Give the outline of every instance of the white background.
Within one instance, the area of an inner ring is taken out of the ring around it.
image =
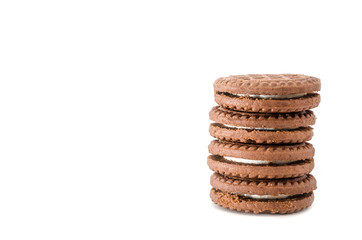
[[[361,239],[361,150],[361,67],[362,45],[361,26],[362,18],[360,1],[73,1],[14,1],[0,2],[0,239],[263,239],[299,239],[339,237],[345,239]],[[209,177],[212,173],[206,165],[207,147],[211,139],[208,133],[208,112],[214,105],[212,84],[215,79],[222,76],[249,73],[301,73],[318,77],[322,80],[322,103],[315,111],[318,118],[312,143],[316,149],[316,167],[313,173],[318,181],[315,202],[311,208],[298,214],[278,216],[243,214],[224,210],[212,204],[209,198]]]

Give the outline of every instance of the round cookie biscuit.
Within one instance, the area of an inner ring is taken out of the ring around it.
[[[216,103],[223,107],[239,111],[252,112],[260,112],[279,113],[296,112],[303,111],[314,108],[318,106],[320,102],[320,94],[310,94],[299,98],[291,99],[261,99],[245,97],[240,97],[218,92],[219,93],[215,93],[215,99]]]
[[[288,95],[295,94],[312,93],[318,91],[320,91],[321,87],[320,79],[313,77],[301,74],[250,74],[246,75],[230,75],[232,76],[218,78],[214,83],[214,87],[215,91],[232,93],[233,94],[241,94],[264,95]]]
[[[231,210],[235,210],[240,212],[253,213],[257,214],[260,213],[283,214],[288,214],[297,212],[302,210],[312,205],[314,200],[314,196],[313,192],[311,193],[301,195],[286,199],[274,200],[255,200],[241,197],[237,195],[225,192],[220,191],[213,188],[210,193],[210,197],[212,201],[216,204],[220,206]]]
[[[251,196],[273,196],[264,198],[267,199],[273,199],[272,197],[286,198],[290,196],[299,195],[311,192],[316,189],[316,181],[312,174],[308,174],[297,178],[275,179],[248,179],[231,177],[223,176],[215,172],[210,179],[210,183],[213,188],[226,192],[235,193],[241,195],[250,195],[251,198],[254,198]]]
[[[260,165],[252,164],[247,164],[229,161],[224,158],[224,157],[216,155],[209,155],[207,159],[207,163],[210,169],[215,172],[225,176],[237,177],[244,178],[252,178],[271,179],[292,178],[299,177],[305,175],[309,173],[313,170],[314,166],[314,159],[303,160],[285,164],[258,164]]]
[[[300,143],[311,140],[313,135],[313,128],[309,127],[305,127],[289,130],[266,130],[246,129],[230,127],[226,126],[222,124],[212,123],[209,128],[210,135],[221,140],[239,142],[249,143],[266,144],[279,144],[296,143]]]
[[[252,163],[258,161],[266,161],[269,163],[287,163],[293,161],[297,161],[301,160],[312,159],[315,151],[313,145],[309,143],[303,143],[287,145],[267,145],[249,144],[233,142],[225,142],[218,140],[213,140],[209,145],[209,152],[213,155],[217,155],[225,157],[232,161],[237,161],[242,162],[244,160]]]
[[[318,106],[320,102],[320,95],[314,92],[320,91],[321,86],[320,79],[300,74],[251,74],[249,75],[238,75],[219,78],[214,83],[215,101],[221,106],[230,109],[248,112],[269,112],[273,113],[284,112],[298,112],[314,108]]]
[[[218,106],[213,107],[209,113],[209,119],[218,123],[240,127],[259,128],[267,128],[286,129],[290,129],[302,127],[307,127],[315,124],[316,118],[313,111],[309,110],[300,112],[288,113],[255,113],[234,111]]]
[[[292,213],[303,209],[311,205],[314,199],[313,192],[316,188],[316,179],[310,174],[297,178],[274,180],[261,180],[253,179],[231,178],[214,173],[211,177],[210,183],[213,187],[210,194],[212,201],[221,206],[230,209],[240,211],[258,213]]]

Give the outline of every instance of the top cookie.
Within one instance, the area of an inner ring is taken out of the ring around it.
[[[251,74],[247,75],[234,75],[227,77],[222,77],[218,79],[214,82],[214,86],[215,92],[225,92],[235,94],[269,95],[289,95],[300,94],[313,93],[321,90],[321,84],[320,79],[313,77],[305,75],[299,74]]]
[[[217,104],[225,108],[238,111],[251,112],[276,113],[299,112],[311,109],[317,107],[320,101],[320,95],[315,91],[319,91],[321,87],[320,79],[304,75],[296,74],[252,74],[248,75],[239,75],[220,78],[214,82],[214,86],[215,100]]]

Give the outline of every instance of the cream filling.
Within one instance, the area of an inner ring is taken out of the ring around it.
[[[290,195],[280,194],[276,196],[272,195],[257,195],[245,194],[231,193],[234,194],[241,196],[248,197],[254,199],[284,199],[290,196],[292,195]]]
[[[262,95],[244,94],[233,94],[233,95],[241,97],[259,98],[262,99],[290,99],[302,97],[307,95],[307,93],[302,93],[300,94],[279,95]]]
[[[294,130],[299,128],[285,128],[281,129],[271,128],[258,128],[242,127],[235,126],[224,124],[222,125],[229,128],[241,129],[250,130],[258,130],[271,131],[286,130]]]
[[[255,165],[260,165],[267,164],[271,163],[281,165],[294,162],[298,161],[296,160],[280,160],[274,161],[258,160],[253,160],[240,158],[230,157],[225,157],[223,158],[229,161],[241,163]]]

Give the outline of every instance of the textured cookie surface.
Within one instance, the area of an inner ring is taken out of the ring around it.
[[[215,92],[215,100],[217,104],[225,108],[238,111],[251,112],[279,113],[298,112],[307,110],[312,109],[318,106],[320,102],[320,95],[315,93],[304,96],[298,98],[286,99],[260,99],[256,98],[244,97],[237,96],[222,92]]]
[[[225,124],[239,127],[260,128],[274,128],[278,129],[307,127],[315,124],[316,120],[314,113],[310,110],[294,113],[258,113],[242,112],[234,111],[223,108],[219,106],[214,106],[211,110],[209,114],[209,119],[218,123]]]
[[[314,155],[314,147],[309,143],[304,143],[288,145],[266,145],[248,144],[232,142],[225,142],[217,140],[213,140],[209,145],[209,152],[214,155],[224,156],[238,158],[254,160],[264,160],[272,162],[279,161],[294,161],[301,160],[312,159]]]
[[[309,174],[298,178],[278,179],[251,179],[235,178],[223,176],[215,172],[211,177],[210,182],[212,187],[221,191],[226,192],[239,194],[260,195],[269,195],[273,196],[284,195],[299,195],[311,192],[316,189],[316,181],[314,177]]]
[[[279,144],[296,143],[300,143],[311,140],[313,135],[313,129],[310,127],[306,127],[290,130],[279,130],[275,131],[265,130],[258,130],[240,129],[230,127],[226,127],[225,125],[214,123],[215,124],[210,124],[209,131],[212,136],[221,140],[239,142],[249,143],[268,144]]]
[[[277,95],[287,95],[291,94],[312,93],[320,90],[321,86],[320,79],[313,77],[300,74],[251,74],[247,75],[236,75],[227,77],[223,77],[218,79],[214,82],[214,86],[215,92],[224,92],[236,94],[254,94]]]
[[[276,214],[274,213],[283,214],[292,213],[300,211],[308,207],[313,203],[314,199],[313,192],[301,195],[296,196],[291,198],[274,200],[258,200],[247,198],[242,197],[238,195],[225,192],[213,188],[210,193],[210,197],[214,203],[225,208],[238,211],[250,213],[269,213]]]
[[[284,165],[276,164],[266,164],[256,165],[240,163],[228,161],[224,158],[220,156],[214,155],[210,155],[207,159],[207,164],[211,170],[222,175],[227,176],[242,178],[254,178],[269,179],[292,178],[299,177],[308,174],[313,170],[314,166],[314,160],[305,160],[289,163]]]

